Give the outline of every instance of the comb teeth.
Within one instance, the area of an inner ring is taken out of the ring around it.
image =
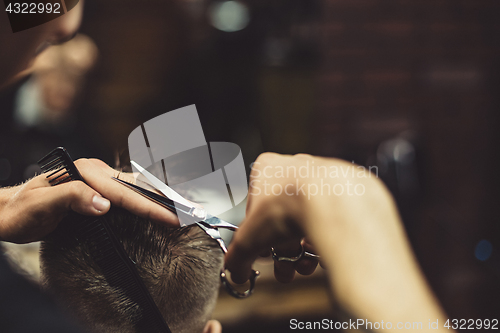
[[[45,177],[49,179],[49,183],[53,186],[64,183],[68,181],[77,180],[83,181],[82,177],[78,171],[66,149],[62,147],[58,147],[38,161],[38,164],[42,170],[44,174],[49,174]]]

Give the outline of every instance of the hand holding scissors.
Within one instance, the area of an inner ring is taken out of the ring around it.
[[[209,236],[213,239],[218,242],[225,255],[228,251],[226,245],[219,232],[219,227],[233,231],[237,230],[238,226],[234,225],[208,213],[204,208],[189,201],[180,195],[167,185],[134,161],[130,162],[151,184],[155,189],[161,192],[164,196],[152,192],[134,184],[116,178],[112,178],[180,216],[182,221],[182,227],[196,223]],[[302,266],[306,268],[298,271],[305,274],[309,274],[313,272],[317,264],[319,257],[309,251],[310,245],[301,245],[300,252],[293,253],[288,257],[278,252],[275,248],[271,247],[272,258],[275,260],[277,268],[281,267]],[[250,269],[250,274],[242,283],[248,280],[250,281],[250,288],[244,292],[238,292],[229,282],[223,266],[221,273],[221,281],[229,293],[236,298],[245,298],[251,295],[255,286],[255,281],[260,272]],[[233,278],[234,282],[239,280]]]
[[[131,163],[151,184],[155,189],[161,192],[164,196],[160,195],[136,185],[114,177],[113,179],[168,209],[176,214],[181,215],[184,226],[196,223],[209,236],[213,239],[218,242],[225,255],[227,252],[227,248],[222,238],[218,229],[223,228],[234,231],[239,228],[235,225],[230,223],[208,213],[204,208],[194,204],[184,198],[152,174],[132,160]],[[245,298],[251,295],[255,286],[255,281],[260,272],[252,270],[250,278],[250,288],[244,292],[239,292],[228,282],[224,266],[221,271],[221,281],[229,293],[236,298]]]

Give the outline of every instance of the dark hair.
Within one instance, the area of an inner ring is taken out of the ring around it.
[[[163,316],[173,332],[202,332],[204,326],[210,317],[215,304],[220,284],[220,271],[223,259],[222,251],[217,243],[210,238],[196,225],[182,228],[170,228],[138,217],[122,209],[112,208],[105,217],[131,259],[136,263],[136,268]],[[130,305],[131,301],[123,296],[109,285],[89,253],[88,244],[80,244],[71,233],[76,233],[71,227],[71,214],[61,224],[57,229],[42,242],[41,257],[42,285],[60,301],[64,307],[89,329],[98,332],[134,332],[133,323],[138,312]]]

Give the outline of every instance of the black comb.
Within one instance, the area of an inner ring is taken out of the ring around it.
[[[77,180],[84,181],[82,177],[66,149],[62,147],[58,147],[53,150],[37,162],[44,174],[50,173],[46,177],[49,181],[49,183],[53,186],[70,181]]]
[[[105,216],[98,218],[91,218],[76,214],[73,223],[58,226],[57,231],[64,233],[64,228],[71,228],[73,231],[66,234],[77,234],[76,239],[80,243],[85,242],[91,245],[91,256],[99,267],[110,286],[117,289],[139,307],[141,312],[140,318],[134,324],[137,331],[143,333],[172,333],[137,271],[135,265],[126,252],[107,221]],[[84,181],[82,177],[65,148],[59,146],[37,162],[44,173],[50,173],[47,177],[52,186],[75,180]]]

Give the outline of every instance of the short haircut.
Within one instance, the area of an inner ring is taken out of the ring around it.
[[[131,259],[135,262],[138,272],[170,328],[174,332],[202,332],[214,308],[220,285],[220,272],[223,262],[223,254],[217,242],[211,239],[197,225],[181,228],[170,228],[138,217],[122,209],[113,207],[106,215],[106,219]],[[129,306],[131,301],[123,296],[109,285],[89,253],[88,245],[80,243],[67,232],[74,229],[60,227],[42,242],[41,255],[42,286],[56,297],[58,301],[87,328],[96,332],[118,332],[122,333],[135,332],[133,323],[137,315],[137,310]],[[69,224],[73,215],[69,215],[62,223]]]

